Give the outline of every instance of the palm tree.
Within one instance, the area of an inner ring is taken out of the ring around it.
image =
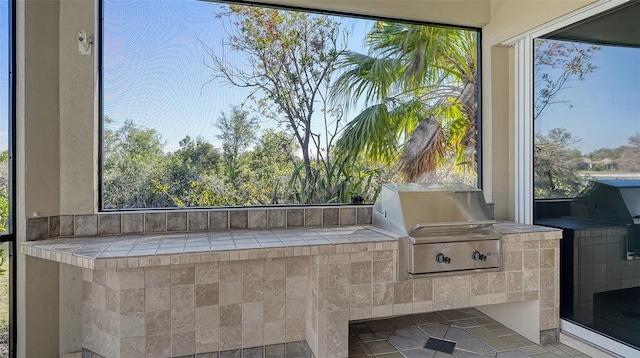
[[[347,108],[364,104],[365,109],[347,124],[337,145],[339,153],[352,158],[362,156],[391,166],[399,163],[399,171],[406,181],[431,181],[435,179],[435,168],[443,163],[447,154],[454,155],[454,165],[458,172],[475,169],[476,126],[477,114],[477,32],[467,30],[379,21],[368,33],[366,43],[369,49],[367,54],[347,52],[341,57],[339,70],[345,71],[336,79],[332,93],[334,100],[343,100]]]

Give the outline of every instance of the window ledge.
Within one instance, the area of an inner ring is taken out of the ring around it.
[[[110,236],[115,235],[181,233],[203,232],[216,230],[269,229],[366,225],[372,225],[372,205],[330,205],[325,206],[307,206],[239,208],[168,210],[158,211],[108,212],[98,214],[78,215],[67,215],[32,218],[27,219],[27,241],[61,237]]]

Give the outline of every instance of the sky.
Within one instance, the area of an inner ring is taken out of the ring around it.
[[[215,124],[222,111],[229,113],[232,106],[240,105],[247,98],[249,91],[228,85],[220,81],[207,83],[214,72],[204,64],[208,59],[202,43],[219,51],[221,42],[226,38],[227,23],[215,17],[221,11],[220,5],[197,1],[116,1],[106,0],[104,12],[104,114],[114,120],[112,128],[117,128],[127,120],[158,131],[166,142],[166,151],[172,151],[178,148],[179,141],[188,135],[194,138],[199,136],[217,146],[221,146],[216,138],[218,131]],[[364,51],[362,40],[374,22],[347,18],[342,21],[351,33],[348,49]],[[243,57],[227,50],[224,54],[237,63],[242,63]],[[273,127],[275,123],[262,123],[261,128]]]
[[[127,118],[144,127],[157,129],[164,140],[168,151],[178,149],[178,143],[184,136],[199,137],[217,144],[215,121],[222,111],[229,113],[231,106],[240,104],[247,97],[247,92],[222,83],[207,83],[213,71],[205,66],[206,54],[201,42],[215,48],[225,37],[224,23],[215,17],[220,10],[217,4],[191,0],[171,1],[105,0],[104,79],[104,113],[114,119],[113,127],[117,129]],[[559,104],[549,108],[535,123],[535,132],[543,134],[554,128],[564,128],[581,140],[578,149],[585,154],[601,147],[617,147],[627,143],[627,138],[640,130],[640,49],[604,46],[594,56],[595,72],[588,75],[584,81],[574,81],[559,95],[571,103],[571,107]],[[0,1],[0,150],[7,149],[8,100],[8,1]],[[362,40],[373,22],[359,19],[344,18],[343,22],[351,33],[348,49],[361,52],[365,50]],[[241,56],[236,55],[233,60],[242,61]],[[263,122],[263,128],[270,125]]]
[[[577,147],[583,154],[587,154],[597,149],[604,148],[615,148],[627,144],[627,138],[640,131],[640,49],[609,46],[603,46],[594,54],[593,62],[598,68],[592,73],[587,75],[583,81],[572,81],[557,98],[569,101],[570,105],[558,104],[552,106],[537,119],[535,125],[536,133],[545,134],[555,128],[563,128],[569,131],[572,135],[581,139]]]
[[[0,150],[6,150],[8,147],[8,126],[9,120],[8,113],[8,104],[9,100],[8,95],[9,85],[8,81],[9,75],[9,55],[8,51],[9,47],[9,1],[0,1]]]

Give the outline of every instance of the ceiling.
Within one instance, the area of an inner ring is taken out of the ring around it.
[[[629,3],[564,28],[544,37],[549,39],[576,41],[597,44],[640,48],[640,1],[634,0]]]

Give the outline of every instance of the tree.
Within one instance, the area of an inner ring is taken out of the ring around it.
[[[239,178],[240,188],[239,192],[245,194],[241,199],[241,203],[248,205],[280,204],[295,203],[295,188],[288,185],[291,180],[293,170],[301,162],[295,155],[298,149],[294,140],[284,132],[268,129],[261,136],[252,150],[241,157],[242,164]]]
[[[559,97],[562,92],[573,81],[583,81],[587,76],[598,68],[592,63],[593,57],[601,47],[577,43],[543,39],[538,38],[534,42],[534,111],[533,115],[534,121],[540,117],[550,107],[557,104],[563,104],[571,107],[571,103],[567,100]]]
[[[117,130],[108,129],[107,125],[113,121],[106,116],[105,121],[103,159],[103,206],[108,209],[115,208],[139,208],[172,206],[169,198],[162,194],[167,191],[162,187],[167,162],[163,150],[164,144],[159,134],[154,130],[139,127],[132,122],[128,120]]]
[[[8,179],[9,171],[9,152],[6,150],[0,152],[0,233],[6,233],[9,229],[9,177]],[[7,262],[4,248],[0,247],[0,277],[4,276],[7,271],[5,268]]]
[[[225,171],[232,181],[236,180],[239,168],[239,156],[245,150],[254,142],[259,126],[258,122],[256,118],[249,118],[249,113],[237,107],[232,107],[231,114],[228,116],[223,112],[216,122],[216,127],[222,132],[216,137],[222,141],[222,145]]]
[[[130,121],[126,121],[118,130],[109,129],[105,125],[104,140],[103,179],[103,206],[108,209],[162,207],[217,206],[236,205],[237,197],[234,186],[228,183],[224,175],[217,172],[220,162],[220,155],[213,145],[200,138],[194,140],[188,136],[180,141],[180,148],[174,152],[164,153],[164,141],[155,130],[143,128]],[[105,123],[112,123],[111,119],[107,117]]]
[[[594,54],[599,50],[598,46],[569,42],[541,39],[536,39],[534,43],[534,96],[533,117],[534,123],[541,120],[545,111],[557,104],[563,104],[571,107],[571,103],[567,100],[559,97],[572,81],[582,81],[597,68],[592,62]],[[537,134],[534,138],[534,182],[536,198],[557,197],[571,197],[577,194],[580,184],[577,175],[578,166],[576,159],[575,139],[565,129],[555,128],[546,136]]]
[[[229,11],[223,16],[229,16],[232,25],[227,32],[228,40],[222,43],[220,52],[204,44],[210,62],[206,64],[213,72],[211,81],[220,80],[232,86],[252,89],[251,100],[257,105],[257,109],[262,115],[283,125],[296,141],[302,156],[302,165],[298,171],[297,184],[301,189],[300,203],[310,203],[318,200],[316,186],[319,173],[315,170],[322,159],[317,154],[328,152],[329,148],[322,149],[319,133],[315,133],[313,124],[323,116],[328,123],[339,121],[338,112],[332,111],[327,102],[331,76],[343,47],[342,41],[343,31],[338,23],[326,16],[264,8],[235,5],[229,5]],[[228,61],[224,54],[224,49],[244,54],[245,63],[239,64]]]
[[[220,161],[220,155],[211,143],[206,142],[201,137],[194,140],[188,136],[180,141],[180,148],[173,153],[167,154],[167,169],[166,178],[163,182],[164,192],[171,200],[175,206],[182,207],[197,206],[201,199],[203,190],[212,189],[219,192],[219,185],[214,185],[210,188],[204,184],[208,175],[217,175],[216,171]]]
[[[378,21],[369,32],[366,41],[369,50],[367,54],[347,52],[341,58],[341,68],[344,72],[338,79],[333,89],[334,98],[344,100],[349,107],[363,101],[367,107],[347,125],[338,143],[338,147],[343,154],[354,158],[360,156],[392,166],[399,162],[402,175],[408,181],[425,181],[436,180],[435,169],[444,162],[447,155],[455,157],[454,164],[460,171],[475,169],[476,161],[475,157],[477,109],[477,36],[475,32],[448,28]]]
[[[7,150],[5,150],[0,152],[0,233],[4,233],[8,230],[9,218],[9,177],[8,179],[9,171],[9,154]],[[2,264],[2,259],[0,259],[0,267]]]
[[[628,138],[628,145],[624,147],[624,149],[620,155],[618,162],[619,169],[624,171],[635,172],[640,172],[640,132],[639,132]]]
[[[634,147],[627,147],[621,154],[617,162],[619,169],[623,171],[632,172],[640,172],[640,148]]]
[[[628,138],[629,145],[635,147],[640,148],[640,132],[638,132]]]
[[[588,154],[589,159],[592,161],[601,161],[605,159],[618,159],[626,147],[622,146],[616,148],[602,148],[595,150]]]
[[[577,195],[583,183],[576,174],[583,161],[581,153],[576,148],[580,140],[574,137],[564,129],[557,128],[550,131],[547,136],[536,134],[535,138],[534,155],[535,160],[534,171],[535,198],[572,197]]]

